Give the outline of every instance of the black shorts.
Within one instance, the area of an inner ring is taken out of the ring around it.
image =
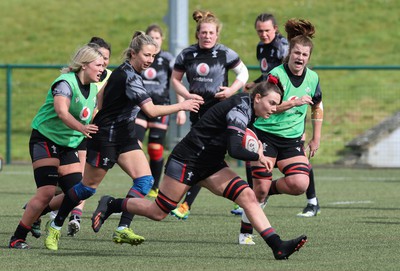
[[[85,137],[79,145],[78,144],[77,150],[80,151],[86,151],[87,145],[87,138]]]
[[[254,132],[255,131],[259,140],[263,143],[264,152],[264,156],[276,158],[278,161],[298,156],[305,156],[304,147],[304,141],[301,140],[301,137],[297,138],[285,138],[274,135],[263,131],[256,128],[254,128]]]
[[[86,162],[95,167],[102,168],[107,170],[113,167],[115,163],[117,163],[119,155],[122,153],[129,152],[129,151],[141,149],[137,139],[133,138],[124,141],[118,142],[113,142],[90,139],[87,140],[87,153]]]
[[[75,148],[61,146],[52,141],[43,135],[37,130],[33,129],[31,135],[29,143],[29,147],[31,159],[32,162],[39,161],[37,160],[48,158],[54,158],[59,159],[60,165],[67,165],[80,162],[77,153],[78,150]]]
[[[170,156],[165,166],[165,175],[166,175],[182,183],[187,185],[192,186],[205,179],[222,169],[228,166],[224,160],[218,163],[214,163],[207,166],[201,166],[197,163],[184,161],[178,159],[178,158]]]

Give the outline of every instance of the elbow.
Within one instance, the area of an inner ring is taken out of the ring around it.
[[[67,117],[67,113],[66,115],[65,113],[56,111],[57,117],[63,121],[65,121]]]
[[[145,114],[150,118],[154,118],[158,116],[158,115],[148,112]]]
[[[237,73],[236,80],[240,81],[243,85],[248,81],[249,77],[249,73],[247,68],[243,62],[241,62],[235,69],[236,75]]]

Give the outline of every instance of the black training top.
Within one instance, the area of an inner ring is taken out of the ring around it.
[[[143,80],[144,85],[147,91],[152,99],[154,104],[161,105],[170,104],[169,87],[170,89],[170,79],[173,67],[174,59],[171,53],[164,51],[160,51],[156,56],[152,65],[141,73]]]
[[[266,80],[266,76],[272,69],[282,64],[283,59],[288,55],[289,44],[286,38],[281,35],[282,34],[277,33],[274,39],[271,43],[267,44],[260,42],[257,44],[256,55],[258,61],[260,65],[261,76],[254,81],[254,82],[258,83]]]
[[[135,137],[134,132],[135,120],[141,106],[152,100],[144,87],[142,78],[140,74],[134,70],[130,63],[126,61],[113,71],[104,90],[104,95],[102,107],[95,117],[93,123],[99,127],[98,133],[93,135],[93,139],[112,142],[117,142],[121,140],[127,140]]]
[[[199,113],[190,112],[190,119],[193,124],[197,122],[200,117],[213,105],[219,102],[219,100],[214,98],[215,94],[220,91],[220,86],[228,86],[228,71],[236,67],[241,61],[238,54],[231,49],[221,44],[216,44],[212,49],[201,49],[198,44],[190,46],[182,51],[177,57],[175,61],[174,70],[186,73],[186,77],[189,84],[188,91],[192,93],[202,96],[205,102],[201,107]]]
[[[227,150],[231,157],[241,160],[252,161],[256,161],[260,158],[258,154],[249,151],[242,147],[242,139],[247,127],[251,125],[254,119],[253,107],[250,94],[246,93],[238,93],[210,108],[202,117],[191,129],[189,133],[176,145],[171,154],[172,157],[176,157],[179,160],[194,162],[199,165],[209,165],[216,161],[224,160]]]

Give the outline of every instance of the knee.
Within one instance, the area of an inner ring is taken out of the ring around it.
[[[39,189],[34,198],[37,203],[43,205],[47,205],[55,195],[55,186],[48,186],[44,187],[41,187],[43,188]]]
[[[147,175],[145,176],[144,176],[134,179],[132,189],[136,191],[137,191],[144,196],[148,194],[150,191],[150,190],[154,183],[154,177],[151,175]]]
[[[248,189],[244,189],[241,193],[239,197],[240,197],[240,201],[247,203],[258,203],[258,200],[255,193],[252,189],[248,187]]]
[[[155,221],[160,221],[164,219],[168,214],[164,213],[164,212],[160,210],[157,212],[153,212],[149,218]]]
[[[294,163],[287,165],[282,171],[285,175],[285,180],[286,184],[290,190],[292,195],[301,195],[307,190],[309,182],[309,178],[310,168],[309,164],[303,163]]]
[[[269,187],[268,189],[265,187],[257,187],[257,189],[254,189],[254,193],[258,201],[259,202],[263,202],[268,195],[269,191]]]
[[[292,195],[299,195],[303,194],[307,190],[309,182],[308,177],[303,175],[297,175],[299,176],[293,175],[289,177],[285,177],[286,183],[286,184],[290,190]]]
[[[72,189],[76,196],[76,200],[79,202],[80,202],[89,198],[95,194],[96,193],[96,189],[92,188],[93,187],[86,186],[81,182],[80,182],[73,187],[72,187],[68,193],[71,194],[71,191]],[[70,195],[70,197],[75,198],[71,195]]]

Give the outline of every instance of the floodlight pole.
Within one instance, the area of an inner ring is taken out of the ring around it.
[[[165,18],[165,21],[169,28],[168,34],[169,52],[175,57],[185,48],[188,46],[188,0],[169,0],[168,13]],[[167,143],[169,148],[172,149],[181,138],[186,135],[190,128],[190,122],[188,116],[185,125],[181,126],[176,125],[176,114],[172,114],[170,121],[170,126],[168,130],[168,141]],[[171,103],[176,103],[176,95],[175,91],[171,87],[170,92]]]

